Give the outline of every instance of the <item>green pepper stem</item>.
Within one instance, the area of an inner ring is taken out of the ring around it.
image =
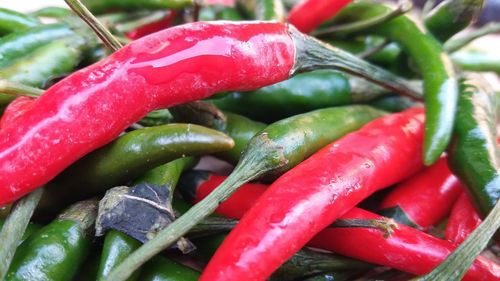
[[[24,96],[33,97],[35,98],[41,95],[44,91],[40,89],[19,83],[13,82],[6,80],[0,80],[0,93],[5,94],[19,96]]]
[[[486,218],[469,236],[460,246],[456,248],[454,252],[450,254],[444,262],[427,275],[413,279],[415,281],[436,281],[457,280],[461,280],[477,256],[481,253],[500,226],[500,201],[498,201],[490,213]]]
[[[309,71],[320,69],[332,69],[344,71],[351,74],[362,77],[370,81],[394,92],[403,95],[408,96],[414,99],[421,99],[421,89],[416,87],[404,79],[397,76],[381,68],[371,64],[349,53],[319,41],[312,37],[302,34],[290,25],[290,33],[294,40],[297,47],[297,53],[296,64],[294,68],[295,73]]]
[[[384,237],[387,238],[391,236],[397,226],[396,222],[392,219],[388,218],[384,218],[382,219],[340,219],[335,221],[330,227],[349,228],[369,228],[376,229],[384,233]]]
[[[119,49],[123,46],[99,21],[79,0],[64,0],[68,5],[80,18],[86,22],[103,42],[107,47],[114,51]]]
[[[313,35],[318,36],[331,35],[340,36],[368,29],[381,24],[389,21],[393,19],[406,13],[412,9],[413,5],[411,1],[403,0],[398,5],[396,8],[384,14],[380,15],[364,20],[328,27],[330,28],[321,29],[313,33]]]
[[[470,32],[459,38],[453,39],[448,40],[444,45],[445,50],[450,53],[454,52],[462,48],[467,45],[471,42],[479,38],[489,34],[500,32],[500,23],[496,22],[492,22],[476,30]]]
[[[7,218],[3,227],[0,232],[0,241],[2,241],[2,247],[0,247],[0,280],[3,280],[8,270],[18,246],[27,227],[31,217],[40,199],[43,192],[43,188],[39,188],[17,201],[8,217]]]
[[[284,156],[282,147],[275,144],[271,141],[265,133],[262,133],[253,138],[255,149],[245,153],[231,175],[220,185],[205,198],[190,209],[166,228],[159,232],[157,236],[143,245],[136,251],[130,255],[127,259],[112,271],[105,281],[121,281],[125,280],[136,270],[143,264],[163,250],[167,248],[213,212],[216,208],[242,185],[247,182],[286,164],[287,160]]]

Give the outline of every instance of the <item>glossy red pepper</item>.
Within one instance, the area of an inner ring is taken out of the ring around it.
[[[414,224],[425,229],[434,225],[446,217],[450,211],[455,201],[463,190],[459,180],[449,170],[446,158],[441,158],[434,165],[423,170],[400,184],[384,198],[381,204],[381,214],[394,218],[400,222],[407,224],[396,217],[387,215],[399,207],[404,212],[403,216],[405,216]]]
[[[294,72],[295,46],[287,25],[276,23],[206,23],[198,22],[168,29],[135,41],[98,63],[74,73],[50,88],[34,102],[32,108],[16,118],[16,124],[7,124],[0,132],[0,206],[16,199],[47,182],[80,157],[112,140],[129,125],[146,115],[149,111],[207,97],[214,93],[226,90],[245,90],[254,89],[286,79]]]
[[[447,241],[436,238],[420,231],[398,223],[393,234],[388,238],[383,237],[383,233],[378,230],[363,228],[328,228],[323,230],[307,244],[315,247],[329,250],[362,260],[398,269],[406,272],[420,275],[428,272],[444,260],[449,253],[454,250],[455,246]],[[231,218],[240,219],[266,190],[266,185],[245,184],[219,207],[216,212],[221,215]],[[465,280],[493,280],[500,277],[500,267],[494,262],[480,256],[467,276]],[[194,195],[194,202],[202,199],[216,187],[218,182],[224,179],[224,176],[210,175],[204,182],[188,188],[195,190],[188,190]],[[382,219],[383,217],[358,208],[353,208],[339,219]],[[470,201],[468,201],[471,209]]]
[[[145,36],[150,34],[167,28],[171,26],[177,14],[177,12],[173,10],[169,10],[163,19],[144,25],[134,30],[130,31],[126,33],[127,38],[134,40]]]
[[[472,232],[477,228],[482,221],[479,215],[475,209],[467,193],[463,192],[455,203],[453,207],[446,226],[445,237],[447,240],[455,244],[459,244],[463,242],[469,235]]]
[[[263,193],[267,188],[268,186],[264,184],[252,183],[245,184],[239,189],[227,200],[221,203],[215,212],[218,214],[225,216],[229,218],[240,219],[244,214],[255,202]],[[197,186],[195,192],[195,197],[193,203],[196,203],[200,201],[204,198],[228,177],[214,174],[209,174],[207,179]]]
[[[288,16],[288,21],[301,31],[305,33],[309,33],[319,26],[324,22],[332,17],[345,6],[353,0],[303,0],[293,7]]]
[[[373,263],[386,266],[417,275],[421,275],[429,272],[441,263],[457,247],[448,241],[437,238],[405,225],[398,224],[389,238],[384,237],[384,233],[374,229],[362,228],[326,228],[311,241],[311,246],[333,251],[336,253]],[[500,266],[493,261],[479,255],[464,277],[463,281],[482,280],[487,281],[500,280]],[[346,219],[380,219],[384,217],[358,208],[354,208],[342,217]]]
[[[350,134],[335,142],[328,145],[282,176],[272,184],[266,192],[247,213],[223,243],[206,268],[200,280],[263,280],[303,246],[316,234],[372,193],[397,182],[416,172],[423,166],[421,158],[422,152],[424,114],[421,108],[413,108],[397,114],[388,115],[370,122],[359,130]]]

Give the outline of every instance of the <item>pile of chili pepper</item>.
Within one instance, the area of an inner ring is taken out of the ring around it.
[[[65,0],[68,7],[48,7],[25,14],[0,7],[0,241],[0,280],[98,280],[102,281],[169,280],[279,280],[500,280],[499,234],[500,204],[499,95],[482,72],[500,73],[498,54],[471,52],[474,39],[500,31],[499,24],[470,28],[483,10],[484,0],[446,0],[437,5],[430,0],[421,12],[405,1],[393,4],[370,1],[327,0],[226,0],[222,1],[162,0]]]

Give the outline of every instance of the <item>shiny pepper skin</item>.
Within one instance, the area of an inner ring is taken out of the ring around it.
[[[381,204],[381,210],[379,213],[395,219],[399,222],[404,224],[411,225],[406,222],[400,221],[398,217],[390,215],[396,209],[400,209],[405,217],[412,223],[425,229],[437,224],[440,220],[444,219],[451,209],[463,189],[458,178],[454,176],[448,168],[447,160],[444,156],[432,166],[425,169],[400,184],[384,198]]]
[[[205,269],[200,280],[263,280],[303,246],[316,234],[372,193],[397,182],[419,170],[423,165],[421,158],[424,116],[422,109],[414,108],[401,113],[390,115],[374,120],[360,129],[325,147],[275,181],[233,230]]]
[[[35,101],[33,108],[18,118],[16,124],[4,127],[0,132],[0,206],[11,202],[47,182],[76,160],[93,150],[111,141],[129,125],[145,116],[149,111],[207,97],[217,92],[228,90],[250,90],[287,79],[293,71],[295,50],[288,26],[277,23],[248,22],[230,23],[209,23],[197,22],[168,29],[133,42],[102,61],[72,74],[49,89]]]
[[[449,241],[455,244],[460,244],[480,225],[482,221],[479,215],[475,209],[468,194],[466,192],[462,192],[462,193],[458,199],[455,203],[453,207],[446,226],[445,234],[445,238]]]

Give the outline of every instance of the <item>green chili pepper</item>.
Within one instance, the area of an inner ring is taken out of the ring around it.
[[[138,248],[140,247],[141,243],[133,238],[121,232],[115,230],[111,230],[106,234],[103,247],[98,271],[97,275],[96,280],[101,280],[107,276],[111,271],[115,267],[120,263],[129,255]],[[138,279],[139,271],[136,271],[132,276],[127,279],[127,281],[132,281]]]
[[[390,112],[399,112],[407,109],[411,107],[417,106],[420,104],[419,103],[408,98],[407,97],[394,95],[395,96],[389,96],[380,98],[373,101],[369,103],[369,105],[382,110]]]
[[[317,109],[334,106],[363,102],[377,98],[387,93],[386,91],[375,85],[358,78],[353,78],[349,79],[343,74],[338,72],[321,70],[307,73],[300,74],[288,80],[247,93],[234,92],[227,94],[220,98],[209,100],[215,105],[222,110],[241,114],[253,119],[266,122],[279,120],[291,116]]]
[[[492,210],[500,196],[500,151],[497,144],[496,117],[496,109],[495,96],[494,92],[484,89],[479,84],[472,80],[468,80],[461,85],[461,94],[459,98],[459,104],[448,161],[453,172],[465,185],[475,204],[476,208],[480,213],[484,217]]]
[[[60,207],[58,202],[69,202],[104,192],[108,188],[124,183],[137,177],[150,169],[162,164],[187,155],[194,155],[207,154],[231,149],[234,144],[233,140],[224,134],[214,130],[191,124],[169,124],[164,126],[151,127],[133,131],[122,136],[104,147],[93,152],[76,162],[47,185],[48,190],[57,190],[57,192],[45,192],[37,209],[37,213],[50,213]],[[71,185],[71,189],[61,187]]]
[[[402,16],[367,30],[368,33],[385,37],[399,44],[404,51],[410,56],[422,74],[424,83],[424,96],[426,111],[426,126],[424,142],[424,164],[429,165],[435,162],[446,148],[450,140],[454,121],[458,96],[458,85],[450,58],[446,55],[440,43],[435,40],[432,36],[422,31],[419,24],[406,15]],[[358,2],[350,5],[343,9],[335,18],[336,22],[350,21],[368,18],[386,13],[391,9],[383,4],[370,2]]]
[[[252,138],[246,148],[240,161],[234,171],[226,182],[232,182],[229,178],[245,178],[245,182],[255,178],[255,176],[247,177],[251,173],[265,174],[277,176],[297,165],[312,154],[325,145],[359,128],[373,119],[383,116],[385,113],[368,106],[358,105],[353,106],[346,106],[321,109],[290,117],[274,123],[268,126]],[[274,162],[273,156],[262,152],[271,147],[275,151],[279,151],[283,156],[284,162],[277,165]],[[264,147],[261,145],[264,140]]]
[[[476,50],[465,50],[456,52],[452,56],[453,61],[460,69],[467,71],[474,71],[485,72],[490,71],[500,73],[500,56],[495,53],[490,53],[490,54]]]
[[[35,50],[23,58],[0,70],[0,77],[3,79],[36,87],[44,87],[53,78],[69,73],[77,66],[81,59],[84,50],[89,46],[89,42],[84,38],[76,36],[71,38],[60,39],[50,43]]]
[[[432,10],[425,18],[425,25],[439,41],[443,42],[447,40],[457,33],[463,30],[478,18],[482,10],[484,4],[484,0],[445,0]]]
[[[48,25],[42,25],[23,31],[10,34],[4,37],[0,38],[0,68],[10,64],[40,47],[57,39],[70,36],[75,34],[70,28],[70,27],[64,24],[52,24]]]
[[[81,2],[92,12],[95,14],[103,13],[107,11],[117,9],[129,11],[134,11],[142,9],[177,9],[193,5],[194,1],[192,0],[144,0],[140,1],[132,0],[82,0]]]
[[[274,273],[269,280],[282,281],[303,280],[308,276],[337,271],[355,271],[358,273],[374,267],[370,264],[342,256],[329,253],[324,253],[313,251],[307,248],[303,248],[293,256]],[[197,238],[193,240],[197,247],[197,251],[203,260],[208,261],[210,259],[227,236],[226,233]]]
[[[138,122],[140,124],[147,127],[154,126],[164,125],[173,122],[173,117],[167,109],[162,109],[160,110],[152,111],[145,117]]]
[[[85,259],[89,252],[91,246],[92,236],[87,232],[91,231],[95,220],[97,209],[97,200],[88,200],[73,205],[64,212],[54,221],[33,234],[19,246],[7,275],[6,280],[12,281],[17,280],[50,280],[54,281],[71,280]]]
[[[193,102],[179,106],[176,106],[169,109],[176,121],[197,124],[207,127],[212,128],[225,133],[231,137],[235,141],[235,146],[231,149],[217,153],[216,156],[229,162],[235,164],[239,161],[242,152],[252,137],[267,126],[266,124],[254,121],[240,115],[231,113],[224,113],[214,106],[208,103],[197,101],[199,102]]]
[[[235,141],[235,146],[230,150],[225,151],[221,152],[215,154],[217,157],[227,161],[230,163],[235,164],[240,160],[242,152],[243,152],[246,146],[253,136],[254,136],[259,132],[266,127],[266,124],[259,122],[254,121],[243,116],[231,113],[225,113],[226,119],[226,124],[220,124],[220,126],[215,128],[222,131],[230,136]]]
[[[97,280],[104,279],[111,271],[115,267],[140,246],[140,242],[123,233],[113,230],[111,230],[106,234],[99,268],[97,276]],[[183,170],[190,168],[196,164],[196,160],[191,157],[185,157],[173,161],[153,169],[134,181],[135,184],[145,183],[162,185],[166,188],[170,189],[170,195],[173,195],[174,189]],[[136,272],[127,281],[137,280],[140,272]],[[173,200],[170,197],[170,202]]]
[[[365,36],[367,37],[348,40],[327,40],[328,43],[341,49],[348,51],[357,55],[363,55],[384,43],[386,41],[384,39],[376,36]],[[396,43],[390,43],[382,48],[382,49],[365,56],[366,60],[385,67],[391,67],[401,53],[401,49],[399,47]]]
[[[142,281],[195,281],[199,279],[200,273],[188,267],[178,263],[170,259],[164,258],[166,257],[157,256],[149,262],[144,265],[140,279]]]
[[[59,19],[59,18],[63,18],[74,15],[72,11],[66,8],[58,7],[44,7],[29,14],[36,17],[43,17]]]
[[[0,35],[4,35],[9,33],[24,30],[38,25],[41,23],[35,18],[27,15],[11,10],[3,8],[0,8]]]

